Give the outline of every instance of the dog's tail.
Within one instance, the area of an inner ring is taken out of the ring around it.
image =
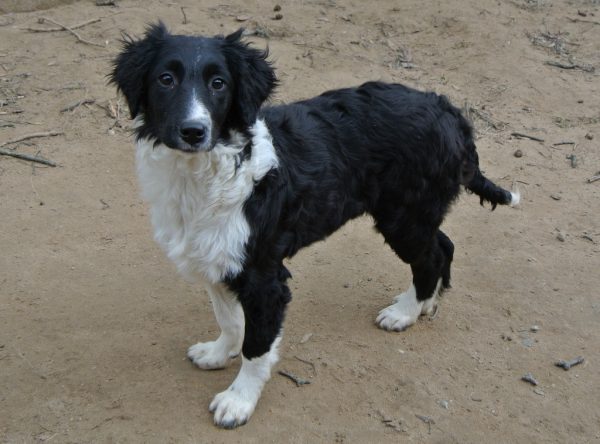
[[[520,201],[520,193],[517,191],[511,192],[500,187],[492,182],[484,176],[478,168],[477,168],[471,181],[466,184],[466,188],[479,196],[482,207],[485,201],[489,201],[492,206],[492,212],[498,204],[516,206]]]
[[[461,172],[461,183],[470,191],[478,195],[482,206],[486,200],[491,203],[493,211],[497,205],[508,205],[512,206],[517,205],[520,201],[520,193],[517,191],[511,192],[500,187],[484,176],[479,168],[478,156],[473,138],[473,131],[471,126],[465,118],[461,115],[461,127],[463,134],[463,158]]]

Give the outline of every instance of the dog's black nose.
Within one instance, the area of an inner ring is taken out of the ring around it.
[[[207,129],[205,125],[198,121],[191,121],[186,121],[181,125],[180,134],[181,138],[190,145],[193,146],[200,144],[205,140]]]

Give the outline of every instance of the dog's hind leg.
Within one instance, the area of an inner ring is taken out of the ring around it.
[[[232,359],[236,357],[240,353],[244,336],[244,315],[242,307],[235,294],[228,289],[224,284],[208,284],[207,289],[210,296],[214,312],[221,331],[220,335],[217,340],[209,342],[201,342],[191,346],[188,350],[187,355],[192,362],[200,368],[205,369],[217,369],[226,367]]]
[[[408,242],[400,236],[396,237],[384,233],[386,240],[402,260],[410,264],[413,275],[413,282],[407,291],[395,297],[393,304],[381,311],[376,319],[377,326],[386,330],[401,331],[415,323],[420,315],[433,313],[437,306],[437,297],[442,290],[450,286],[450,268],[454,247],[449,238],[442,232],[438,230],[435,235],[422,242]]]
[[[237,278],[231,283],[231,287],[236,291],[243,308],[246,321],[244,339],[242,349],[242,365],[237,376],[228,389],[216,395],[209,408],[214,414],[214,421],[216,425],[226,428],[232,428],[245,424],[253,413],[264,386],[270,377],[272,368],[278,360],[278,348],[285,308],[291,296],[283,275],[275,273],[269,278],[253,276],[249,277],[249,272],[245,276]]]

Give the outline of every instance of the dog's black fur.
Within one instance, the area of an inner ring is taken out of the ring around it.
[[[285,308],[291,297],[286,281],[291,275],[281,262],[303,247],[325,238],[349,220],[365,213],[372,214],[377,229],[400,258],[411,266],[418,301],[432,297],[440,278],[444,289],[450,285],[450,269],[454,247],[451,241],[439,228],[449,207],[463,186],[495,205],[511,203],[511,193],[493,184],[480,173],[471,125],[444,96],[421,92],[402,85],[370,81],[358,87],[330,91],[314,98],[286,105],[261,108],[277,81],[265,54],[240,41],[241,32],[214,38],[172,36],[161,24],[150,28],[143,40],[126,40],[124,50],[116,60],[112,79],[126,96],[132,117],[143,114],[145,123],[136,130],[139,138],[150,137],[174,149],[194,150],[193,146],[182,146],[175,135],[181,116],[181,101],[153,81],[161,71],[171,70],[178,79],[181,95],[192,84],[202,89],[201,96],[210,111],[215,131],[210,150],[217,140],[227,141],[234,130],[245,134],[257,118],[263,118],[271,134],[280,165],[257,183],[245,206],[245,215],[251,227],[242,273],[227,276],[226,283],[237,295],[243,307],[246,321],[242,353],[249,359],[266,353],[281,329]],[[207,85],[215,74],[225,81],[228,90],[215,95]],[[189,73],[185,64],[200,51],[203,58],[199,72]],[[180,64],[162,66],[175,56]],[[248,146],[246,156],[252,156],[252,146]]]

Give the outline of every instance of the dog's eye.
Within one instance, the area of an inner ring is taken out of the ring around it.
[[[223,79],[219,78],[216,78],[211,81],[211,85],[212,89],[217,90],[221,90],[225,87],[225,83]]]
[[[162,86],[169,87],[174,85],[175,81],[172,75],[168,73],[163,73],[158,77],[158,81]]]

